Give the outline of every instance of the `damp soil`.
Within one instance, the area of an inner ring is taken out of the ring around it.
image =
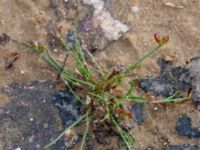
[[[0,150],[12,150],[18,148],[22,150],[42,149],[45,144],[61,132],[66,124],[62,119],[66,117],[66,111],[58,108],[60,105],[54,103],[54,99],[57,89],[51,89],[48,85],[53,83],[45,82],[45,84],[38,82],[42,80],[54,82],[58,74],[53,69],[40,58],[40,56],[27,47],[12,42],[7,35],[13,38],[29,41],[35,40],[39,41],[43,40],[50,44],[55,49],[51,52],[60,62],[64,61],[65,53],[60,51],[52,37],[53,30],[62,27],[62,32],[68,34],[78,14],[82,20],[85,16],[81,12],[89,13],[88,9],[92,6],[82,6],[82,2],[74,0],[63,1],[59,0],[0,0],[0,7],[0,90]],[[106,43],[100,51],[93,46],[91,49],[97,61],[105,68],[111,68],[117,65],[127,66],[145,54],[151,48],[155,45],[153,38],[153,33],[168,34],[170,38],[170,42],[151,57],[146,60],[143,65],[133,74],[142,79],[159,77],[159,82],[162,77],[160,67],[157,63],[160,57],[167,61],[173,62],[174,68],[179,67],[184,68],[191,59],[200,55],[200,15],[199,11],[200,7],[200,2],[196,0],[166,0],[155,1],[125,0],[105,0],[106,7],[114,18],[118,19],[129,27],[129,31],[123,35],[120,39]],[[198,102],[190,100],[183,103],[172,104],[136,105],[132,106],[132,110],[134,115],[132,132],[135,136],[134,150],[155,149],[174,149],[178,150],[187,149],[195,150],[199,149],[200,143],[200,112]],[[117,135],[110,130],[109,126],[102,126],[100,131],[94,131],[89,136],[86,146],[87,150],[112,150],[121,150],[125,149]],[[13,87],[16,83],[18,92],[14,91],[14,95],[6,93],[5,89]],[[18,58],[13,62],[11,67],[6,68],[8,60],[13,60],[12,53],[17,54]],[[75,130],[81,138],[84,128],[84,124]],[[51,149],[63,149],[62,140]],[[73,149],[76,150],[80,144],[80,138]],[[70,67],[74,64],[69,60],[66,65]],[[35,92],[32,88],[32,84],[39,88]],[[45,105],[41,104],[45,99],[49,99]],[[75,114],[72,119],[77,117],[77,112],[72,112]],[[38,96],[28,97],[32,94]],[[158,96],[169,96],[167,95],[155,95]],[[23,95],[23,92],[30,95]],[[182,131],[182,124],[185,124]],[[19,90],[23,90],[22,94]]]

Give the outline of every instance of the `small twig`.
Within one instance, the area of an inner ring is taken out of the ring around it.
[[[66,64],[67,59],[68,57],[68,53],[67,53],[64,60],[62,67],[59,72],[56,79],[57,82],[60,78],[60,76],[64,69],[64,67]]]
[[[19,58],[20,54],[16,52],[12,53],[11,53],[9,57],[9,58],[6,59],[6,62],[5,69],[11,68],[13,66],[14,62],[17,62],[15,61]]]

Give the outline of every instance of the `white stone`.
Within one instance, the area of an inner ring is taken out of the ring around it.
[[[20,72],[20,74],[24,74],[25,73],[22,69]]]
[[[126,26],[128,25],[123,24],[118,20],[114,19],[111,14],[107,9],[102,6],[104,6],[104,2],[101,0],[83,0],[83,4],[84,3],[88,5],[92,5],[95,9],[94,14],[94,20],[98,23],[105,35],[109,40],[116,40],[122,36],[122,33],[126,32],[130,29]]]
[[[28,120],[32,122],[34,119],[32,118],[28,118],[30,119]]]
[[[137,13],[139,10],[138,6],[133,6],[132,5],[131,10],[133,13]]]

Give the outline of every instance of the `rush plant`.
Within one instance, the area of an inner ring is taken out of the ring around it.
[[[156,34],[154,36],[157,45],[142,57],[125,69],[121,69],[117,68],[110,71],[106,71],[99,66],[94,57],[90,52],[86,50],[82,51],[81,45],[75,33],[73,37],[74,42],[74,46],[70,48],[62,36],[58,36],[59,41],[62,46],[64,51],[67,53],[66,57],[72,57],[75,64],[75,68],[67,68],[59,63],[52,55],[48,47],[43,43],[26,43],[24,42],[22,43],[32,48],[38,52],[42,52],[42,58],[50,64],[55,70],[59,72],[59,75],[75,98],[81,102],[84,109],[82,116],[79,118],[59,135],[57,138],[44,147],[45,149],[49,148],[59,140],[65,133],[81,123],[85,123],[86,126],[83,135],[80,150],[83,150],[86,140],[86,138],[91,128],[93,128],[94,124],[102,123],[106,122],[112,125],[113,129],[117,132],[128,149],[133,150],[134,138],[133,134],[125,128],[122,123],[123,120],[132,118],[132,113],[127,109],[129,108],[125,105],[125,101],[131,101],[137,103],[157,103],[148,100],[141,96],[134,95],[134,90],[136,85],[135,82],[136,80],[132,77],[128,76],[139,67],[143,61],[163,46],[168,42],[169,38],[168,36],[160,37]],[[157,102],[162,102],[181,101],[186,99],[173,99],[173,96],[166,99]],[[124,85],[127,85],[126,88],[120,88]]]

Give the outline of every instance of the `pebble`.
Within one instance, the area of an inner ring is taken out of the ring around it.
[[[49,125],[47,124],[49,123],[45,123],[43,127],[46,129],[47,129]]]
[[[32,122],[34,119],[32,118],[28,118],[30,119],[28,120]]]
[[[185,8],[183,6],[179,5],[175,5],[175,4],[170,2],[166,2],[165,5],[169,7],[178,8]]]
[[[37,149],[41,148],[40,144],[37,144],[36,147]]]
[[[139,10],[138,6],[132,6],[131,10],[133,13],[137,13]]]
[[[31,135],[29,138],[29,143],[32,143],[34,140],[34,135]]]
[[[17,150],[21,150],[21,148],[17,147],[19,148],[14,149]]]
[[[53,52],[57,53],[59,51],[57,49],[53,49]]]
[[[166,55],[168,56],[165,56],[164,60],[167,62],[170,62],[174,60],[172,56]]]
[[[22,69],[20,72],[20,74],[24,74],[25,73]]]
[[[3,20],[1,20],[1,24],[4,25],[5,25],[5,21]]]
[[[152,110],[157,111],[158,109],[158,107],[154,107],[154,109]]]
[[[40,11],[39,13],[43,15],[45,14],[45,11]]]

